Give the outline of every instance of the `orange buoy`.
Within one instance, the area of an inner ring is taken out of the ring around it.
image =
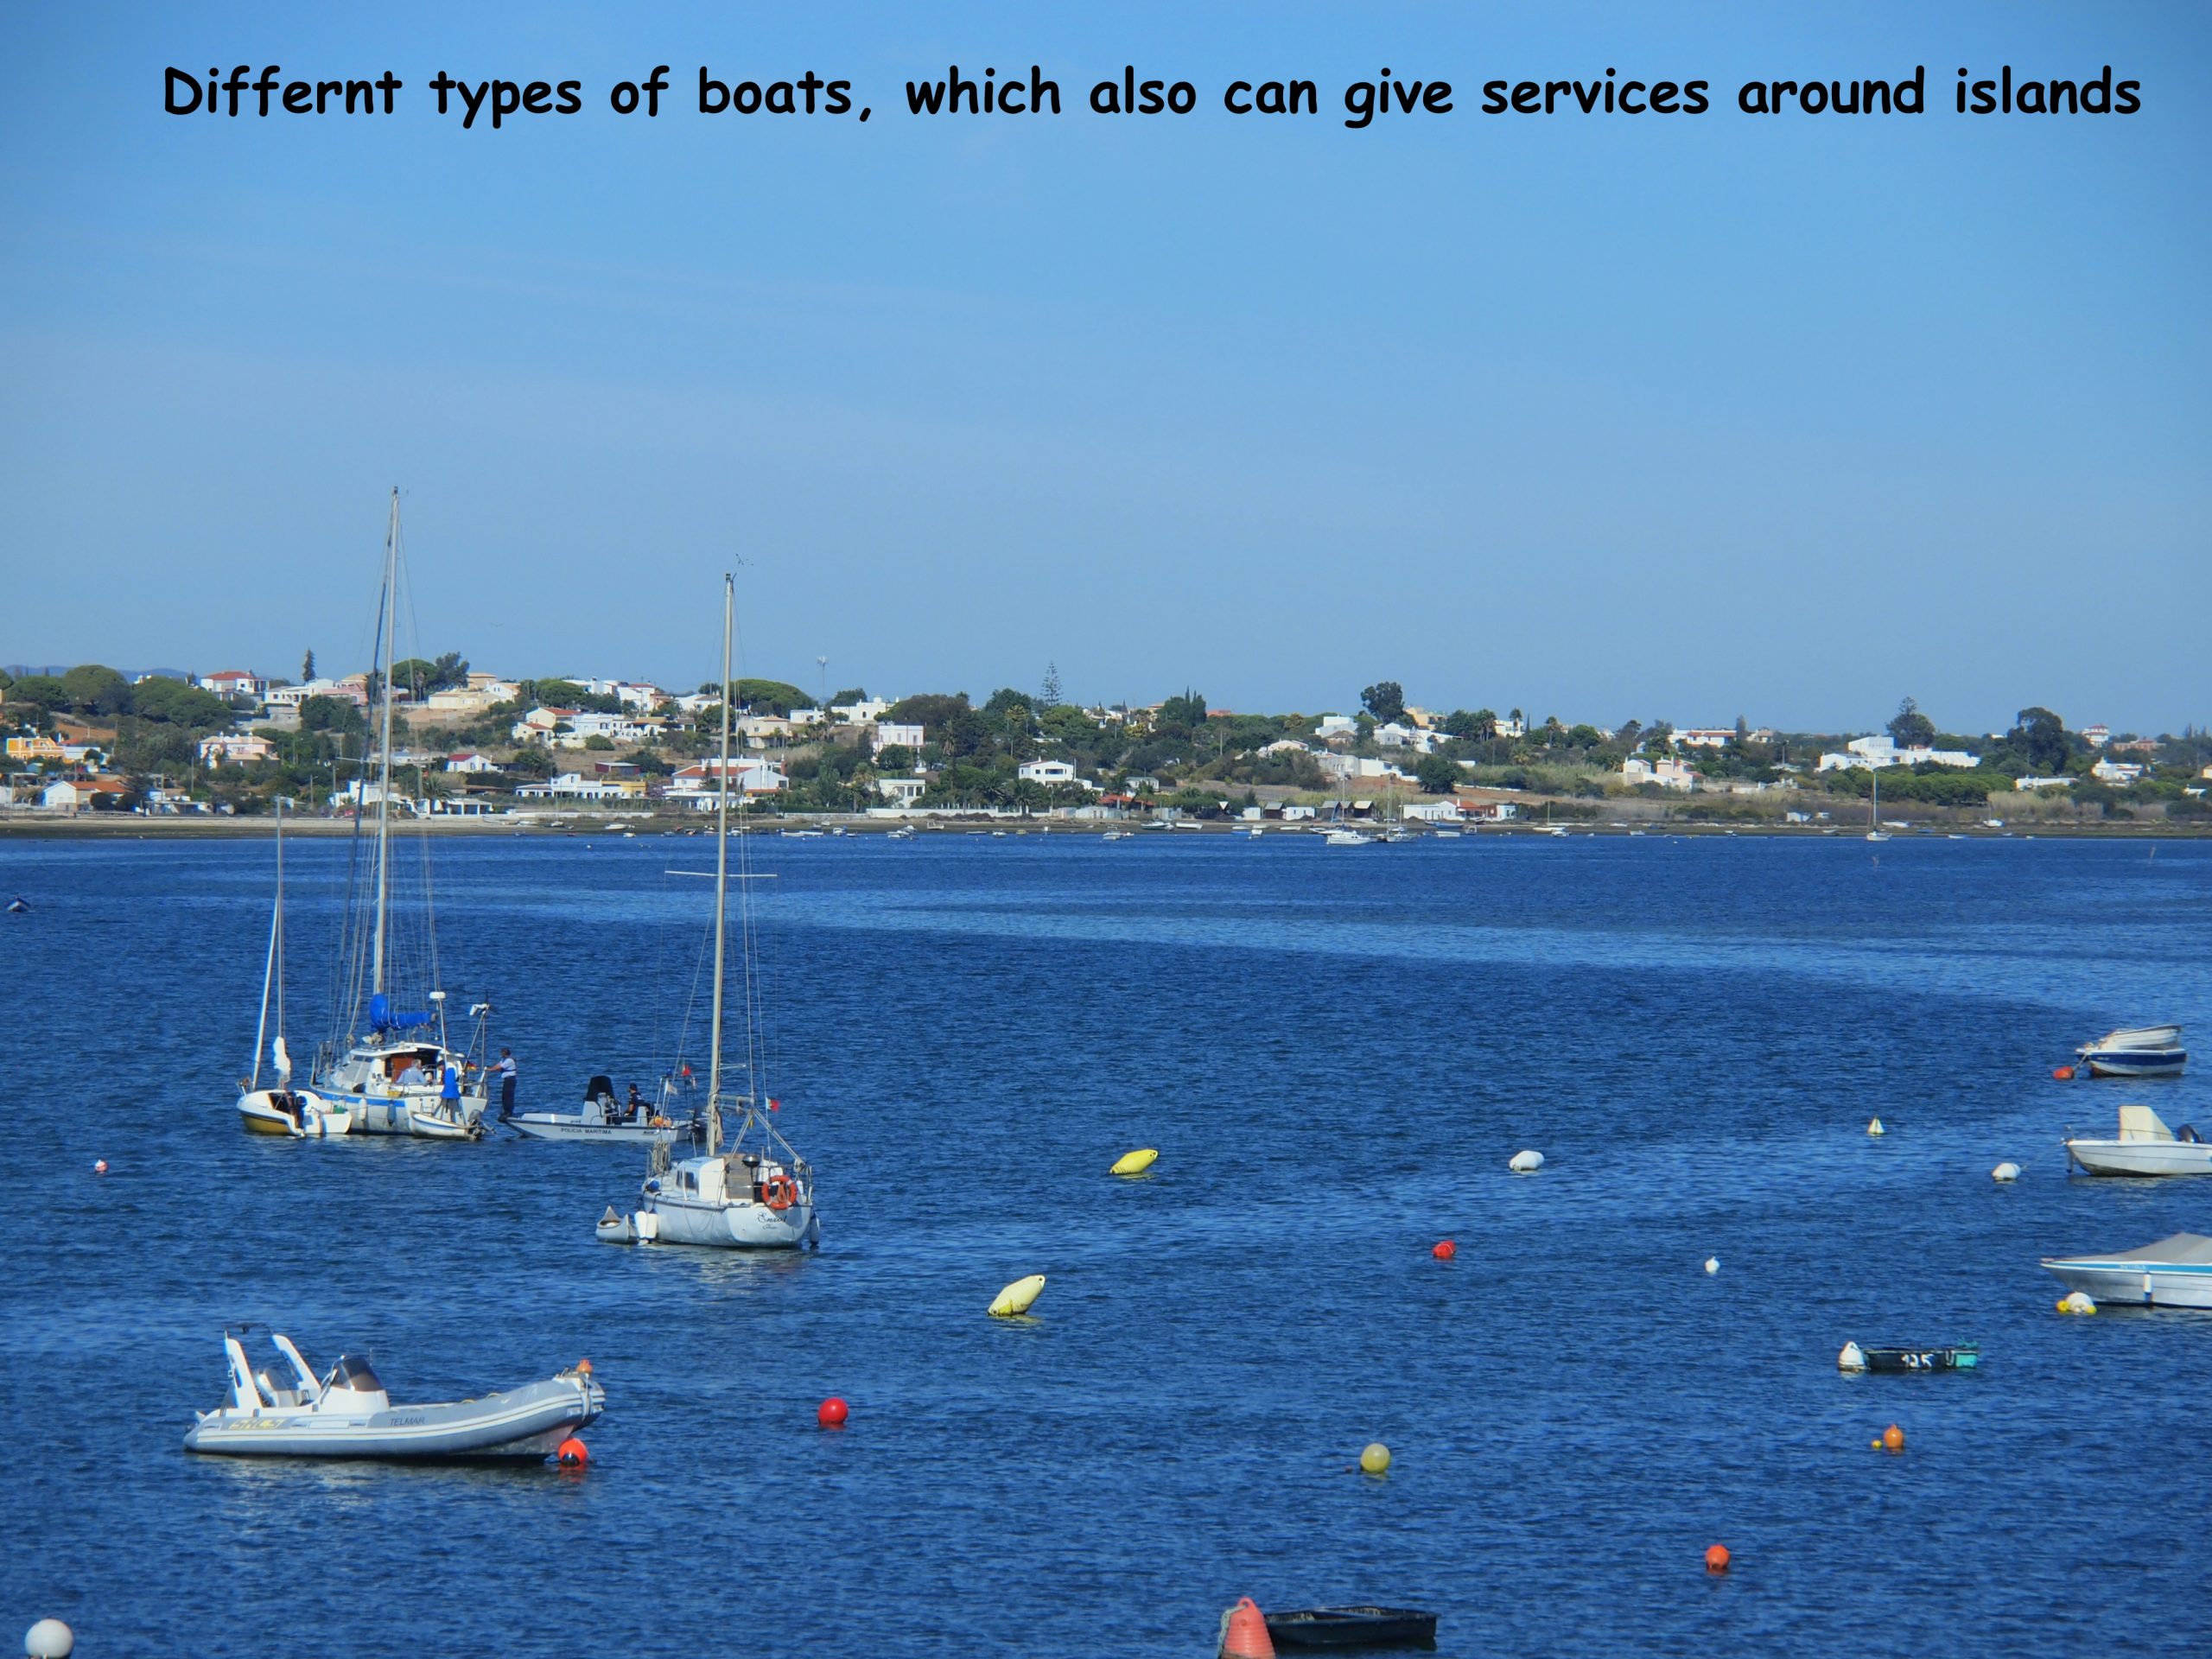
[[[556,1450],[556,1461],[563,1468],[580,1468],[588,1464],[589,1455],[587,1446],[580,1439],[571,1436],[563,1440]]]
[[[579,1374],[587,1376],[590,1375],[593,1370],[591,1362],[587,1357],[579,1359],[575,1369]]]
[[[1704,1560],[1706,1568],[1709,1573],[1724,1573],[1728,1570],[1731,1558],[1729,1549],[1723,1544],[1717,1542],[1709,1546],[1705,1552]]]
[[[2063,1065],[2055,1069],[2052,1074],[2055,1080],[2072,1080],[2075,1074],[2073,1065]]]
[[[1440,1260],[1452,1260],[1456,1255],[1456,1243],[1450,1239],[1446,1239],[1436,1243],[1433,1248],[1432,1255]]]
[[[823,1401],[817,1409],[817,1422],[823,1427],[841,1427],[846,1423],[849,1414],[848,1403],[842,1398],[832,1396]]]
[[[1898,1425],[1892,1423],[1885,1430],[1880,1441],[1882,1448],[1891,1452],[1901,1452],[1905,1447],[1905,1434]]]
[[[1274,1659],[1275,1650],[1262,1613],[1249,1597],[1243,1597],[1224,1615],[1220,1650],[1221,1659]]]

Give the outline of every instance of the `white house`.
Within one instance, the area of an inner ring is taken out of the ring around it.
[[[202,688],[224,698],[251,697],[257,700],[265,695],[268,686],[265,680],[248,671],[225,671],[202,677],[200,683]]]
[[[1724,748],[1734,741],[1733,728],[1691,728],[1675,730],[1672,734],[1673,741],[1678,746],[1688,747]]]
[[[1436,742],[1434,735],[1427,730],[1408,727],[1400,722],[1391,721],[1377,727],[1374,734],[1375,742],[1382,747],[1408,747],[1424,755],[1433,751]]]
[[[1021,763],[1017,769],[1017,779],[1051,786],[1071,785],[1079,782],[1074,766],[1063,760],[1040,760]]]
[[[569,731],[553,734],[550,740],[554,747],[582,748],[593,737],[601,737],[616,745],[635,745],[651,741],[661,735],[664,724],[658,719],[631,715],[584,711],[568,716]]]
[[[269,759],[273,752],[270,744],[264,738],[248,734],[234,733],[219,733],[200,740],[197,747],[199,760],[211,767],[218,767],[225,764],[246,765]]]
[[[635,780],[608,781],[584,777],[574,772],[558,774],[549,781],[522,785],[515,792],[519,797],[550,799],[617,800],[642,795],[642,786]]]
[[[2119,762],[2101,759],[2092,767],[2092,775],[2101,782],[2121,785],[2132,784],[2141,777],[2145,768],[2141,765],[2129,762]]]
[[[873,741],[874,748],[879,753],[886,747],[897,747],[916,751],[924,746],[925,728],[918,723],[887,722],[879,721],[875,725]]]
[[[876,791],[893,804],[904,807],[914,804],[927,787],[927,779],[918,777],[886,777],[878,779],[875,783]]]
[[[671,802],[687,804],[697,810],[711,810],[719,796],[715,780],[721,774],[721,760],[715,757],[680,768],[671,778],[665,797]],[[728,777],[734,794],[754,796],[780,792],[786,781],[780,768],[769,760],[732,758]]]
[[[1518,739],[1525,735],[1526,728],[1525,721],[1508,716],[1494,716],[1492,725],[1493,736],[1500,738]]]
[[[2023,776],[2014,780],[2013,788],[2018,791],[2037,791],[2050,788],[2069,788],[2074,779],[2066,776]]]
[[[318,696],[337,698],[353,702],[358,706],[365,706],[367,700],[365,677],[349,677],[340,682],[318,677],[296,685],[279,687],[267,692],[266,702],[272,708],[288,708],[296,711],[308,698]]]
[[[1826,753],[1821,756],[1817,770],[1824,771],[1857,767],[1878,770],[1893,766],[1933,765],[1969,770],[1980,765],[1979,757],[1965,751],[1936,750],[1922,745],[1899,749],[1885,733],[1849,740],[1843,753]]]
[[[1325,741],[1333,738],[1347,738],[1357,734],[1357,722],[1352,717],[1333,715],[1326,715],[1320,717],[1314,735]]]
[[[1664,788],[1688,791],[1696,788],[1696,774],[1688,763],[1677,757],[1665,756],[1651,759],[1632,754],[1624,761],[1621,770],[1623,779],[1630,785],[1656,784]]]
[[[2091,747],[2101,748],[2109,741],[2110,734],[2108,728],[2101,723],[2083,728],[2081,734]]]
[[[855,726],[865,726],[877,723],[890,709],[893,704],[880,698],[869,698],[852,703],[831,706],[830,714],[839,723]]]
[[[1402,815],[1405,818],[1422,822],[1446,823],[1458,823],[1463,816],[1456,799],[1441,801],[1413,803],[1403,807]]]
[[[466,752],[448,756],[443,763],[443,770],[450,773],[480,774],[498,771],[496,765],[486,756],[475,752]]]
[[[131,791],[127,785],[117,779],[102,777],[82,779],[58,781],[46,787],[40,798],[42,805],[73,812],[86,810],[118,808]]]
[[[550,743],[560,725],[565,721],[573,721],[582,711],[573,709],[540,705],[528,711],[512,724],[511,734],[512,741],[518,742]]]

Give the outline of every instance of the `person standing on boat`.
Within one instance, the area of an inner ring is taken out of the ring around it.
[[[517,1084],[518,1065],[510,1049],[503,1047],[497,1068],[500,1081],[500,1116],[503,1120],[512,1117]]]
[[[441,1092],[442,1099],[448,1109],[458,1117],[461,1090],[458,1069],[448,1060],[443,1069]]]

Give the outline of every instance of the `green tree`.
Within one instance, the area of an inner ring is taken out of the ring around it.
[[[130,704],[131,691],[130,683],[119,672],[104,665],[89,664],[74,666],[61,677],[60,684],[68,705],[86,714],[113,715],[126,711]]]
[[[1455,761],[1440,753],[1433,753],[1421,758],[1414,769],[1414,776],[1425,792],[1438,794],[1448,793],[1456,788],[1461,777],[1460,769]]]
[[[1361,694],[1363,706],[1379,724],[1402,721],[1405,714],[1405,704],[1401,683],[1385,680],[1369,686]]]
[[[732,690],[740,705],[756,714],[767,714],[778,716],[787,716],[793,709],[809,706],[810,699],[798,686],[772,679],[748,677],[738,680]],[[841,693],[837,701],[843,701],[849,694]],[[707,690],[719,690],[719,686],[709,686]]]
[[[616,747],[611,738],[602,734],[594,733],[586,736],[582,745],[587,751],[612,752]]]
[[[321,695],[303,698],[299,709],[299,729],[304,732],[332,731],[344,733],[361,732],[366,728],[362,711],[350,699]]]
[[[969,711],[968,694],[919,694],[905,698],[890,709],[887,717],[893,723],[922,725],[926,731],[937,731],[949,724],[957,715]]]
[[[1062,700],[1061,684],[1055,663],[1049,660],[1035,706],[1040,713],[1048,712],[1060,706]]]
[[[1160,708],[1155,722],[1155,730],[1173,727],[1192,732],[1203,726],[1207,716],[1207,704],[1205,696],[1187,688],[1182,695],[1166,699]]]
[[[9,690],[9,701],[36,707],[44,714],[68,706],[69,699],[60,677],[43,675],[27,675],[13,682]]]
[[[2022,753],[2024,758],[2038,773],[2056,773],[2064,766],[2069,749],[2063,721],[2055,713],[2038,706],[2018,710],[2015,725],[2005,740]]]
[[[1915,699],[1908,696],[1902,699],[1896,715],[1887,724],[1887,730],[1894,744],[1899,747],[1929,747],[1936,737],[1936,728],[1932,720],[1919,710]]]
[[[302,665],[301,675],[302,683],[312,682],[316,677],[315,655],[311,646],[305,651]]]
[[[234,713],[226,700],[205,690],[166,678],[154,678],[133,688],[130,701],[132,711],[141,719],[201,728],[210,728],[230,724]]]
[[[863,687],[855,686],[841,690],[831,696],[827,706],[830,707],[845,706],[865,702],[868,699],[868,694]]]

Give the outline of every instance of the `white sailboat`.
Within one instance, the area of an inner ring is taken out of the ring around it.
[[[1879,789],[1878,769],[1871,772],[1872,788],[1872,804],[1870,808],[1870,828],[1865,838],[1870,842],[1879,842],[1891,839],[1890,834],[1882,829],[1878,817]]]
[[[371,916],[361,918],[349,894],[346,942],[333,998],[334,1035],[320,1049],[312,1077],[315,1091],[351,1115],[352,1132],[462,1140],[481,1138],[489,1085],[480,1058],[491,1006],[478,1002],[470,1011],[475,1027],[466,1048],[453,1046],[445,1013],[447,993],[438,987],[434,925],[429,912],[427,850],[423,872],[423,948],[412,976],[428,1008],[409,1009],[397,998],[391,836],[392,696],[399,563],[398,491],[391,494],[377,637],[379,682]],[[358,869],[363,799],[356,793],[355,860]]]
[[[745,997],[745,1090],[724,1099],[723,1032],[728,869],[734,578],[726,574],[720,768],[716,823],[714,955],[709,1094],[704,1110],[704,1154],[675,1160],[665,1144],[654,1144],[636,1212],[621,1217],[611,1206],[597,1225],[597,1236],[608,1243],[679,1244],[726,1249],[791,1249],[820,1242],[813,1171],[769,1121],[776,1103],[765,1097],[756,939],[752,911],[752,885],[741,868],[739,899]],[[735,1123],[725,1145],[721,1116],[726,1103],[734,1114]],[[747,861],[749,836],[740,834],[740,866]]]
[[[241,1083],[238,1106],[242,1127],[253,1133],[310,1139],[346,1134],[351,1125],[351,1112],[328,1103],[312,1090],[291,1089],[291,1064],[284,1034],[283,896],[282,804],[276,813],[276,883],[251,1077]],[[272,988],[276,1002],[276,1029],[271,1052],[277,1081],[274,1088],[263,1089],[260,1077],[264,1042],[267,1039]]]

